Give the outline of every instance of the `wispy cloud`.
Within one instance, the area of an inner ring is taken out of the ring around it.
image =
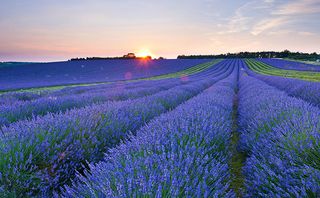
[[[228,19],[227,19],[225,24],[219,26],[223,29],[217,33],[220,34],[236,33],[240,32],[245,31],[250,29],[250,26],[255,16],[251,15],[259,10],[270,8],[273,2],[273,0],[264,0],[261,4],[261,1],[253,0],[255,1],[250,1],[246,3],[237,9],[236,10],[234,15]]]
[[[218,26],[220,30],[217,34],[230,34],[242,32],[247,32],[255,36],[259,35],[263,33],[268,33],[272,31],[273,33],[281,31],[282,32],[286,32],[290,31],[289,27],[288,25],[292,24],[299,20],[303,17],[307,16],[311,14],[320,13],[320,0],[302,0],[284,1],[280,2],[273,0],[264,0],[262,1],[252,0],[247,2],[237,9],[234,13],[234,15],[227,19],[225,23]]]
[[[297,0],[299,1],[294,1],[287,4],[281,6],[276,10],[275,10],[271,13],[274,15],[296,15],[307,14],[320,13],[320,1],[318,0]]]
[[[252,34],[254,35],[258,35],[267,30],[268,30],[279,27],[280,26],[288,22],[288,18],[286,17],[279,17],[281,18],[276,18],[266,19],[259,22],[255,25],[253,27],[251,31]]]
[[[227,24],[224,25],[220,24],[217,25],[223,28],[223,30],[218,32],[218,34],[235,33],[243,31],[248,29],[247,25],[250,18],[243,15],[241,11],[239,10],[237,10],[234,16],[229,19]]]
[[[298,32],[299,35],[306,36],[313,36],[318,35],[312,32],[301,31],[303,32]]]

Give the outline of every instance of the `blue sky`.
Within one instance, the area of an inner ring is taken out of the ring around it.
[[[225,0],[221,1],[215,0],[141,0],[137,1],[129,0],[33,0],[24,1],[18,0],[2,0],[0,10],[0,61],[45,61],[62,60],[74,57],[99,56],[111,56],[120,55],[130,52],[148,51],[156,56],[175,57],[179,54],[212,54],[243,51],[278,50],[288,49],[293,51],[316,52],[320,53],[320,0],[259,0],[237,1]]]

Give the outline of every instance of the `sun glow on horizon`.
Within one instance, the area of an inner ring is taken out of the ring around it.
[[[144,50],[140,50],[136,55],[137,57],[148,58],[146,57],[151,56],[153,59],[155,56],[151,51],[147,49],[142,49]]]

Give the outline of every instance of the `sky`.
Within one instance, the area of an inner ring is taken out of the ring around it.
[[[312,52],[320,53],[320,0],[160,0],[39,0],[1,0],[0,11],[0,61],[51,61],[66,60],[73,57],[108,56],[120,56],[129,52],[140,53],[148,52],[152,55],[173,58],[180,54],[217,54],[230,52],[271,50],[280,51],[287,49],[291,51]]]

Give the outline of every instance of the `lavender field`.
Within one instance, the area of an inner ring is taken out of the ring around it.
[[[169,60],[88,60],[49,63],[24,64],[7,67],[0,67],[0,96],[0,197],[188,197],[320,197],[320,93],[319,66],[277,59],[173,59]]]
[[[151,61],[139,60],[132,59],[134,60],[113,60],[69,61],[46,63],[23,64],[4,67],[0,68],[0,91],[7,90],[39,87],[54,86],[70,84],[98,83],[119,80],[129,80],[158,75],[179,71],[201,63],[207,60],[155,60]]]

